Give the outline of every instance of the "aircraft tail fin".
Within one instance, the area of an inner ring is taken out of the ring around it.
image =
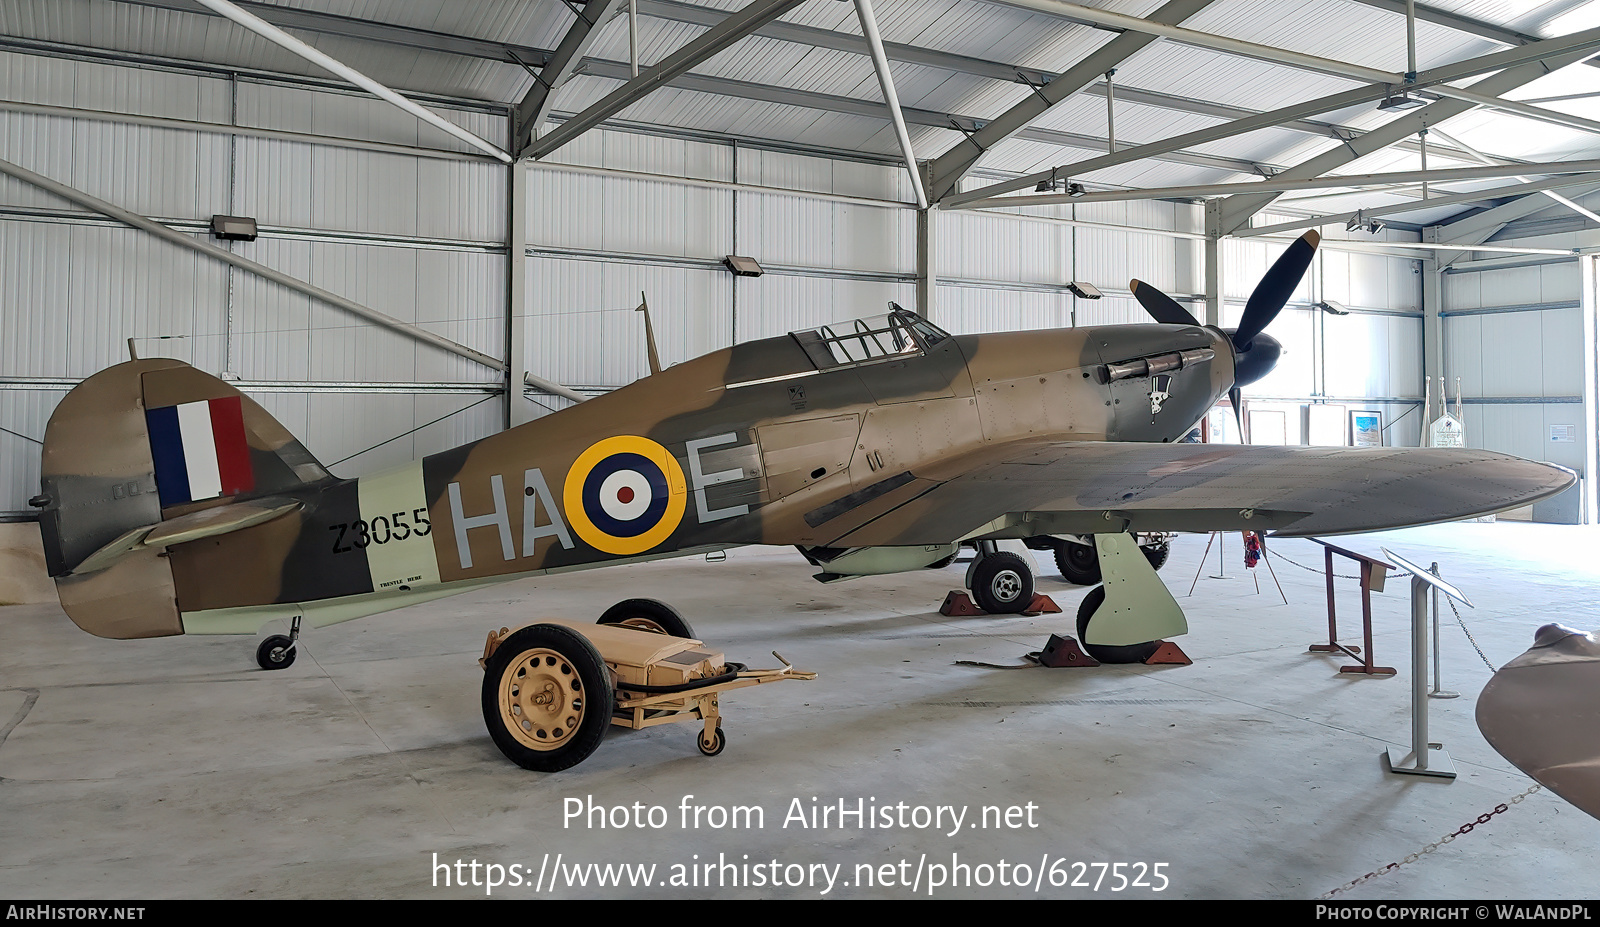
[[[204,522],[206,535],[236,530],[293,510],[289,500],[268,497],[332,478],[324,467],[264,409],[224,381],[170,358],[133,360],[107,369],[79,383],[59,404],[47,426],[42,455],[42,494],[36,498],[47,564],[65,611],[83,629],[101,637],[132,638],[182,634],[171,570],[162,547],[198,536],[190,522]]]

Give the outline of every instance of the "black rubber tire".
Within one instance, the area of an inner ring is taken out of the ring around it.
[[[715,729],[714,738],[714,746],[708,750],[698,733],[696,739],[697,746],[702,754],[709,757],[718,755],[725,749],[726,743],[726,738],[720,726]]]
[[[1016,614],[1025,611],[1035,597],[1033,567],[1018,554],[1003,551],[985,555],[974,570],[971,592],[977,607],[991,614]]]
[[[298,649],[291,649],[292,639],[285,635],[271,635],[261,642],[256,651],[256,661],[263,670],[281,670],[293,665]]]
[[[596,623],[603,624],[625,625],[681,638],[698,639],[691,625],[671,606],[654,599],[631,599],[617,603],[608,609]]]
[[[1076,625],[1080,645],[1087,654],[1101,663],[1114,664],[1142,663],[1160,647],[1160,640],[1130,645],[1091,645],[1085,641],[1086,630],[1094,614],[1106,601],[1105,587],[1101,585],[1090,591],[1081,602],[1077,612]]]
[[[943,569],[951,565],[956,561],[959,551],[930,564],[924,569],[935,570]]]
[[[610,725],[614,707],[614,693],[606,666],[593,644],[576,631],[560,625],[537,624],[520,629],[509,636],[487,661],[482,691],[482,709],[488,733],[504,755],[525,769],[547,772],[561,771],[580,763],[596,750]],[[564,742],[552,749],[538,749],[525,745],[508,727],[507,713],[501,710],[501,682],[529,651],[546,650],[560,658],[548,668],[552,676],[563,679],[582,709],[582,717]]]
[[[1056,564],[1064,580],[1072,584],[1090,586],[1101,582],[1101,571],[1096,547],[1092,543],[1087,545],[1066,541],[1060,541],[1055,548],[1054,556]]]
[[[1170,542],[1160,542],[1162,543],[1141,547],[1142,552],[1154,570],[1159,570],[1164,566],[1170,556]]]

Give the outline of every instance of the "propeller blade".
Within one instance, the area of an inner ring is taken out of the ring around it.
[[[1245,442],[1245,436],[1242,415],[1242,390],[1236,384],[1228,392],[1229,400],[1235,414],[1241,444]]]
[[[1241,350],[1248,348],[1256,335],[1266,328],[1282,309],[1303,277],[1315,253],[1320,237],[1317,231],[1311,230],[1291,244],[1269,269],[1249,298],[1239,325],[1233,336],[1234,345]]]
[[[1135,279],[1130,281],[1130,289],[1137,300],[1158,323],[1200,325],[1194,316],[1169,296],[1147,283]]]

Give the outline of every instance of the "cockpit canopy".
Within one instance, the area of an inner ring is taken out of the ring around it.
[[[888,313],[831,324],[808,330],[792,332],[792,336],[819,371],[855,366],[910,356],[920,356],[950,336],[946,332],[914,313],[890,302],[891,309]]]

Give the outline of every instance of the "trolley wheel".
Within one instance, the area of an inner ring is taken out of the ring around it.
[[[1095,545],[1076,543],[1069,541],[1060,541],[1055,549],[1054,558],[1057,566],[1064,580],[1075,585],[1094,585],[1101,582],[1101,570]]]
[[[1001,551],[983,557],[974,572],[971,592],[978,607],[991,614],[1015,614],[1024,611],[1034,598],[1034,580],[1032,566],[1021,556],[1011,552]]]
[[[689,623],[671,605],[652,599],[629,599],[611,606],[596,623],[604,625],[619,625],[641,629],[676,637],[698,639]]]
[[[576,631],[560,625],[540,624],[522,628],[507,637],[486,663],[482,694],[482,707],[486,726],[497,747],[512,761],[527,769],[549,772],[562,770],[580,763],[597,749],[613,714],[614,696],[605,664],[593,644]]]
[[[697,736],[697,745],[701,753],[707,756],[715,756],[721,753],[726,745],[726,739],[722,729],[719,725],[715,730],[711,744],[708,748],[703,732]]]
[[[1159,648],[1161,641],[1153,641],[1129,645],[1091,645],[1084,638],[1089,624],[1093,616],[1105,603],[1106,595],[1104,586],[1099,586],[1089,592],[1082,601],[1077,612],[1076,625],[1080,645],[1087,654],[1099,662],[1111,664],[1142,663]]]
[[[293,664],[297,651],[295,643],[290,637],[283,635],[272,635],[263,640],[257,647],[255,656],[258,664],[263,670],[277,670],[286,668]]]

